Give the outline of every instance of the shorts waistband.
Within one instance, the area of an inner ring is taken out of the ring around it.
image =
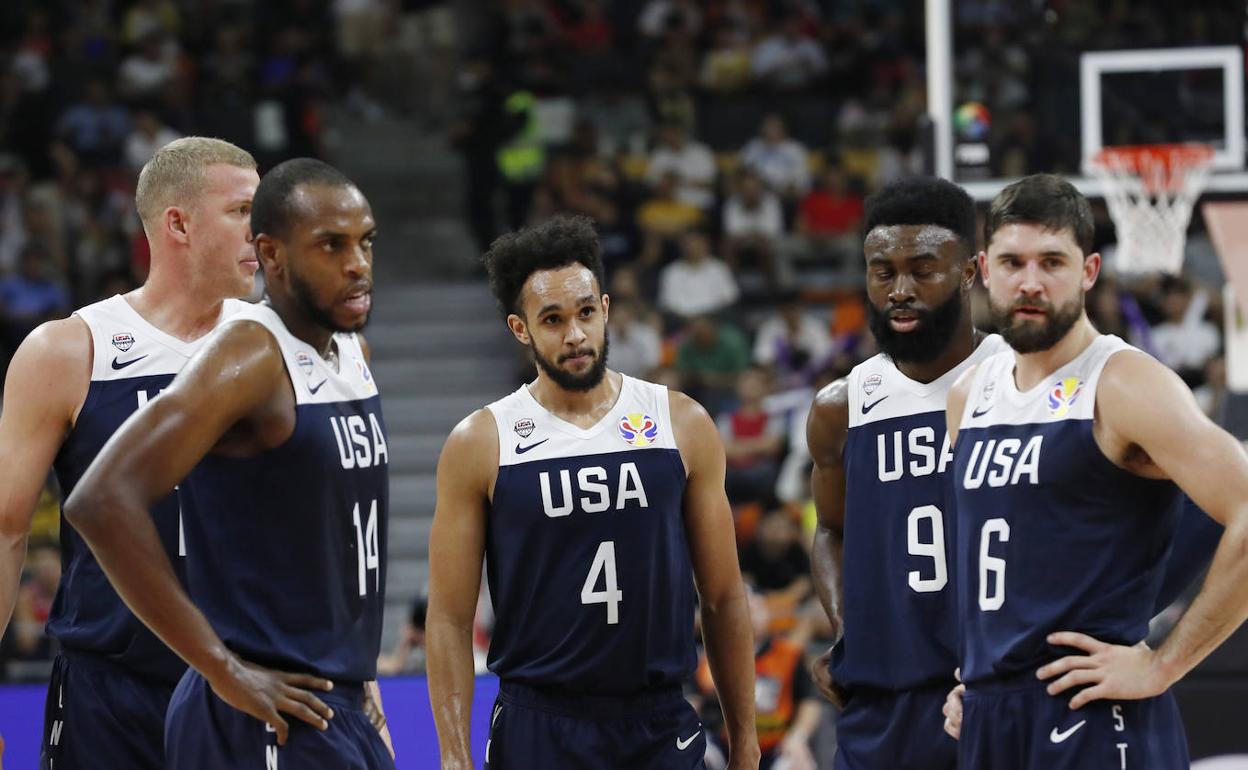
[[[892,698],[910,694],[939,694],[943,696],[957,686],[958,682],[951,677],[947,680],[927,682],[902,689],[894,689],[882,688],[869,685],[854,685],[847,687],[850,697],[855,698],[860,697],[870,699]]]
[[[681,688],[677,685],[630,695],[613,696],[609,695],[566,693],[544,689],[518,683],[505,681],[500,684],[500,700],[516,705],[531,707],[568,716],[590,719],[614,719],[638,717],[669,708],[678,707],[685,703]]]
[[[364,683],[349,681],[331,680],[333,684],[333,689],[329,691],[310,689],[309,691],[319,699],[332,707],[362,710],[364,702]],[[191,671],[192,675],[204,681],[204,686],[209,687],[206,678],[197,671]]]
[[[967,683],[967,693],[973,693],[992,694],[1046,687],[1050,682],[1038,679],[1034,669],[1018,672],[998,677],[994,677],[974,682]]]
[[[176,687],[177,681],[170,682],[134,671],[123,663],[107,655],[91,651],[63,647],[58,653],[58,657],[78,668],[83,668],[108,674],[122,676],[151,687],[161,688],[171,692]]]

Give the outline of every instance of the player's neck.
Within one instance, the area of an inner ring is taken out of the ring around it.
[[[188,290],[188,282],[184,277],[167,275],[154,269],[143,286],[125,295],[124,299],[148,323],[172,337],[188,342],[196,340],[213,330],[220,319],[224,297]]]
[[[331,347],[334,330],[321,325],[305,311],[301,304],[289,295],[268,291],[263,299],[277,314],[291,334],[314,348],[322,358],[328,361],[333,354]]]
[[[531,396],[547,411],[565,421],[583,427],[591,427],[614,407],[622,388],[623,378],[621,374],[608,369],[599,383],[587,391],[573,391],[561,387],[539,370],[537,381],[529,388]]]
[[[971,323],[968,310],[965,314],[964,318],[940,355],[934,360],[925,362],[895,361],[898,370],[906,377],[913,381],[926,384],[936,380],[956,367],[973,353],[983,336]]]
[[[1047,350],[1026,354],[1015,352],[1015,367],[1014,371],[1015,385],[1020,392],[1026,392],[1080,355],[1100,334],[1094,327],[1084,313],[1080,318],[1057,344]]]

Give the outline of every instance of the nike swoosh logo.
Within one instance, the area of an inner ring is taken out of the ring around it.
[[[883,401],[890,397],[886,395],[875,401],[870,404],[863,404],[861,408],[862,415],[865,415],[873,409],[879,404]]]
[[[310,394],[316,394],[322,387],[327,381],[327,379],[323,380],[315,386],[309,385],[308,388]]]
[[[549,441],[549,438],[547,438],[529,445],[527,446],[516,445],[516,454],[523,454],[536,447]]]
[[[114,370],[120,370],[125,368],[146,358],[150,354],[146,354],[142,356],[122,362],[116,357],[112,360],[111,365]]]
[[[992,405],[990,405],[982,410],[976,408],[972,414],[972,418],[976,418],[985,414],[992,409]]]
[[[1075,725],[1063,732],[1059,732],[1056,727],[1052,728],[1050,735],[1050,741],[1055,744],[1059,744],[1063,742],[1085,725],[1086,719],[1075,724]]]
[[[676,739],[676,746],[679,751],[683,751],[688,748],[701,732],[700,729],[691,736],[683,741],[678,737]]]

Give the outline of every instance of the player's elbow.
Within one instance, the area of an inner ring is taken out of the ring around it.
[[[63,505],[62,513],[66,521],[72,525],[87,539],[91,540],[91,535],[107,522],[109,511],[117,510],[121,504],[120,491],[107,484],[93,484],[84,479],[88,483],[80,483],[73,491]]]

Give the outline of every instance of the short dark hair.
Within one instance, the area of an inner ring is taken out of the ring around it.
[[[492,292],[504,317],[513,314],[524,316],[520,307],[520,293],[525,283],[534,272],[557,269],[579,263],[591,271],[600,291],[605,283],[600,242],[589,217],[560,215],[540,224],[503,235],[493,242],[483,258]]]
[[[864,211],[864,234],[869,234],[875,227],[901,225],[934,225],[950,230],[964,242],[968,258],[974,254],[976,247],[976,215],[974,202],[965,190],[951,182],[937,177],[910,177],[891,183],[866,199]]]
[[[253,197],[250,221],[253,235],[264,234],[285,238],[293,221],[290,203],[291,194],[298,186],[306,184],[334,187],[355,187],[354,183],[338,169],[322,161],[311,158],[296,158],[279,164],[265,174],[261,179]]]
[[[997,230],[1011,223],[1033,224],[1052,231],[1070,230],[1085,256],[1093,251],[1095,227],[1090,204],[1074,185],[1061,176],[1050,174],[1035,174],[1023,178],[1004,188],[993,200],[985,223],[985,247]]]

